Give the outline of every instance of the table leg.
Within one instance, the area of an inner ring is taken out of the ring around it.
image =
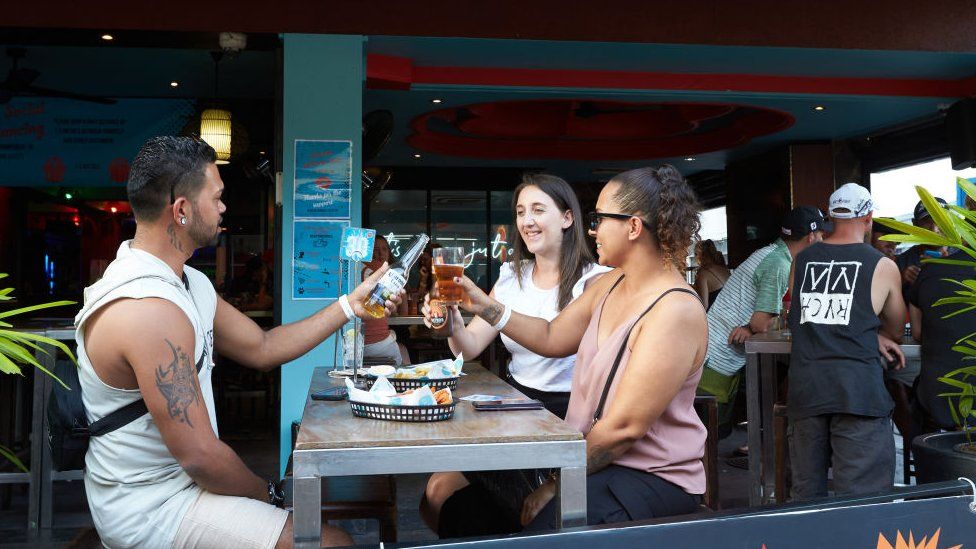
[[[748,460],[750,483],[749,502],[751,506],[760,504],[762,497],[762,487],[760,455],[761,441],[761,418],[759,392],[760,383],[759,374],[759,357],[757,353],[746,353],[746,373],[747,427],[747,442],[749,446]]]
[[[294,543],[294,548],[319,548],[321,543],[321,477],[294,478],[293,491],[293,501],[294,511],[293,515]]]
[[[586,467],[565,467],[560,469],[559,481],[557,485],[557,495],[559,502],[557,509],[557,523],[559,528],[582,526],[586,526]]]
[[[760,389],[762,428],[761,464],[762,486],[762,504],[769,503],[774,493],[774,472],[775,446],[773,408],[777,397],[776,355],[760,355],[759,374],[760,372]]]
[[[43,428],[44,400],[45,374],[35,367],[33,379],[33,391],[30,462],[30,484],[28,512],[28,536],[35,537],[40,526],[41,496],[41,476],[43,464],[43,448],[44,440],[41,435]],[[44,355],[39,350],[35,356]]]

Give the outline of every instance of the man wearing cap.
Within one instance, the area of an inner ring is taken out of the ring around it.
[[[721,404],[727,404],[734,396],[738,383],[737,375],[746,362],[743,344],[753,334],[767,331],[771,320],[780,314],[784,295],[788,289],[791,264],[800,251],[823,238],[825,218],[819,210],[812,206],[796,206],[784,219],[781,230],[781,238],[756,251],[734,270],[707,314],[709,330],[708,358],[700,386],[703,391],[716,396]]]
[[[893,260],[898,256],[895,252],[897,246],[897,242],[881,240],[881,237],[890,234],[897,234],[900,232],[880,224],[875,221],[872,223],[871,246],[878,250],[886,257]],[[882,218],[892,220],[894,218]]]
[[[872,227],[873,200],[867,188],[848,182],[830,196],[829,213],[835,228],[829,237],[799,253],[795,262],[789,322],[793,337],[789,378],[788,401],[790,450],[793,470],[793,498],[808,499],[827,495],[827,474],[832,462],[835,494],[842,495],[888,490],[892,487],[895,455],[890,415],[894,404],[884,385],[884,367],[902,368],[905,360],[894,338],[901,338],[906,311],[900,292],[901,280],[895,263],[864,242]]]

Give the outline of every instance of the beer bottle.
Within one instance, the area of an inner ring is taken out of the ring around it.
[[[377,285],[363,303],[364,308],[372,317],[381,318],[385,315],[385,301],[396,294],[405,287],[408,274],[410,270],[422,254],[430,238],[425,234],[418,234],[408,245],[404,253],[391,264],[389,269],[379,281]]]

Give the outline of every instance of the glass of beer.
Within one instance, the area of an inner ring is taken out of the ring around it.
[[[454,282],[454,278],[463,276],[463,261],[464,255],[462,247],[443,247],[432,250],[432,270],[435,281],[435,286],[434,290],[438,299],[446,305],[457,305],[463,300],[463,288]]]

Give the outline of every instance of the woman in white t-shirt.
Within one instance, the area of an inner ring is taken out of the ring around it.
[[[611,269],[597,265],[585,240],[586,234],[578,199],[569,184],[562,179],[551,175],[535,174],[525,176],[513,194],[513,207],[517,230],[511,246],[513,260],[501,266],[498,280],[489,295],[520,313],[552,320],[560,311],[581,294],[588,284]],[[546,358],[529,351],[503,334],[502,341],[512,356],[507,381],[528,397],[541,400],[546,408],[561,418],[565,417],[569,399],[575,355],[562,358]],[[452,352],[469,357],[478,356],[500,333],[478,316],[466,327],[457,308],[451,307],[453,330],[448,340]],[[461,473],[437,473],[429,481],[421,507],[421,515],[430,527],[436,531],[441,504],[455,492],[467,486],[468,482]],[[426,323],[438,313],[430,311],[428,295],[423,308]]]

